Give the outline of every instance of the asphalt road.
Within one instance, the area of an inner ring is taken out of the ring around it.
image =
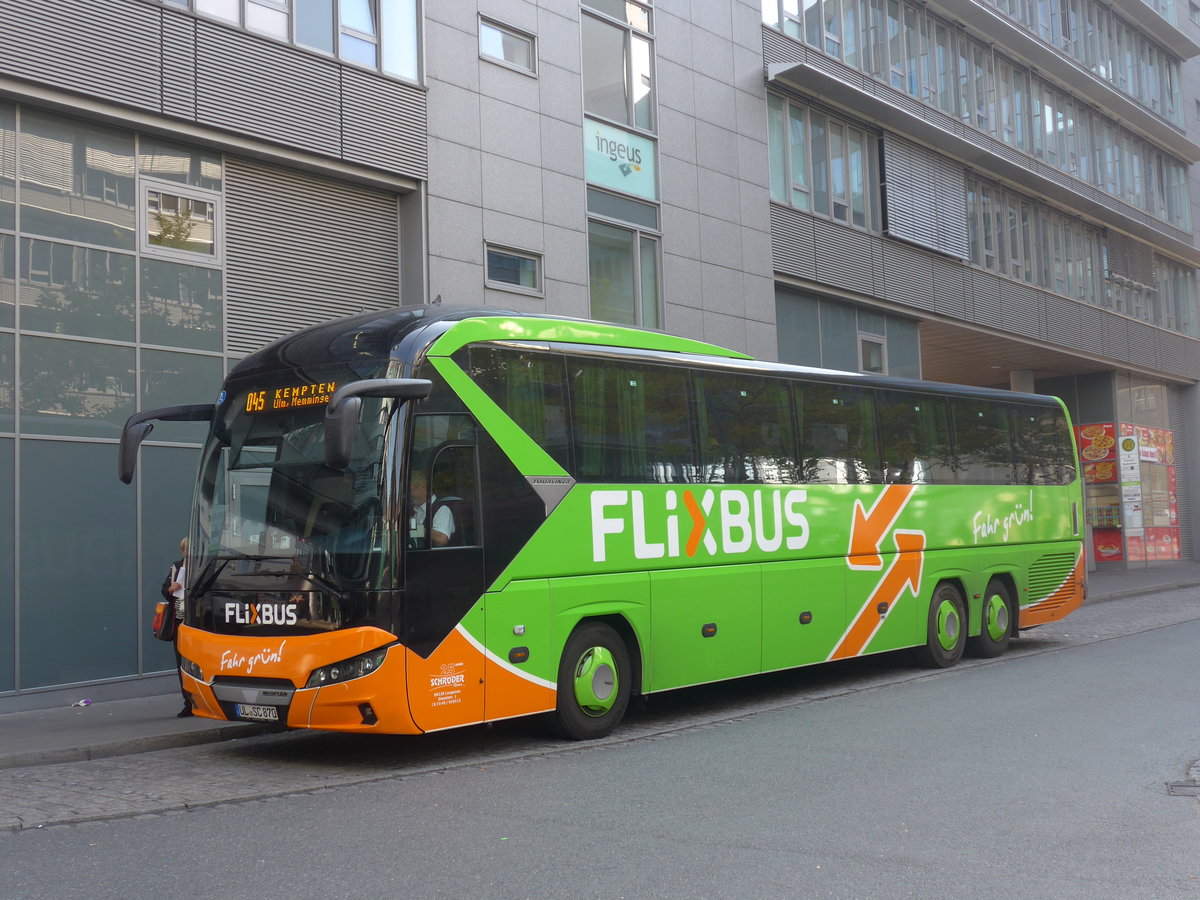
[[[1200,774],[1200,590],[1088,606],[1063,624],[1037,631],[1002,658],[930,673],[889,657],[681,692],[654,701],[605,742],[564,745],[524,722],[431,736],[367,741],[325,735],[291,734],[75,764],[0,772],[0,810],[20,809],[25,830],[0,833],[0,899],[122,898],[515,897],[1112,898],[1200,898],[1200,799],[1170,793]]]

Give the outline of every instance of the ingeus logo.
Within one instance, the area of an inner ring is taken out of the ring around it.
[[[706,555],[747,553],[754,547],[769,554],[785,546],[790,550],[803,549],[809,540],[809,523],[801,508],[806,500],[806,489],[705,489],[698,498],[692,490],[669,490],[660,496],[637,490],[599,490],[591,494],[591,521],[594,562],[605,562],[611,550],[620,556],[631,550],[636,559],[695,557],[702,547]]]

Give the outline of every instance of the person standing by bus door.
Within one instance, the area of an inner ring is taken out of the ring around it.
[[[185,565],[188,541],[185,536],[180,543],[181,558],[173,563],[167,577],[164,581],[161,590],[163,598],[173,604],[173,613],[176,619],[176,626],[173,644],[176,663],[176,673],[184,703],[183,708],[176,715],[181,718],[191,717],[193,713],[189,697],[183,688],[181,666],[182,660],[178,646],[179,634],[179,623],[183,621],[185,591],[184,586],[186,574]]]

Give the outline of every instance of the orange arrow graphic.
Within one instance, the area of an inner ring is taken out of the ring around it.
[[[895,605],[906,588],[910,588],[914,596],[919,596],[925,543],[925,532],[909,531],[897,531],[894,536],[898,552],[891,565],[859,612],[839,644],[830,655],[829,659],[841,659],[859,655],[863,651],[883,622],[884,616],[879,613],[878,604],[886,602],[888,611]]]
[[[886,486],[868,513],[859,499],[855,501],[848,557],[848,564],[851,569],[881,569],[883,564],[879,549],[883,537],[893,526],[912,494],[914,485],[890,485]]]

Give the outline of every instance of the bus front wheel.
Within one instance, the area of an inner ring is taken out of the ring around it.
[[[968,646],[972,655],[985,658],[994,658],[1004,653],[1010,643],[1014,616],[1012,599],[1007,586],[1003,581],[993,579],[988,584],[985,592],[980,635],[969,639]]]
[[[595,621],[582,624],[572,633],[564,649],[558,672],[555,722],[559,733],[568,739],[585,740],[603,737],[610,733],[624,717],[631,693],[631,667],[627,647],[613,628],[602,622]]]
[[[930,603],[927,627],[927,640],[925,646],[918,648],[918,659],[924,665],[931,668],[947,668],[958,662],[963,653],[966,641],[966,624],[965,605],[961,594],[955,586],[944,582],[935,589]]]

